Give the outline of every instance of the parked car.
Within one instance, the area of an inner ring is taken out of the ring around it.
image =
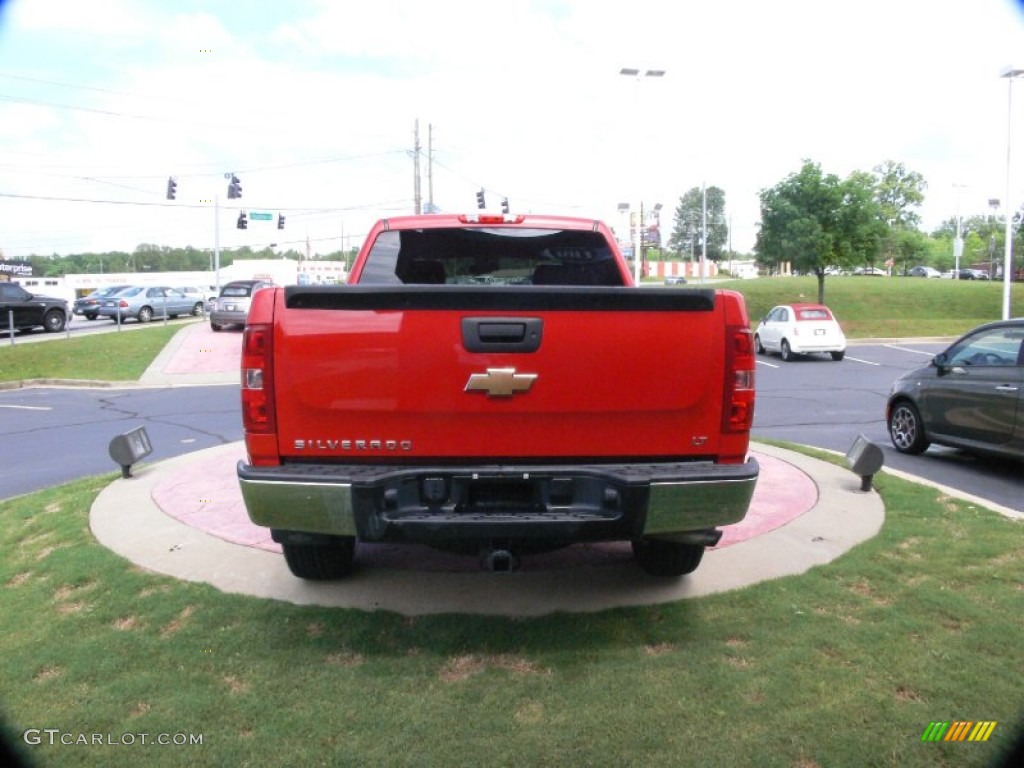
[[[907,274],[914,277],[935,278],[941,278],[942,274],[937,270],[929,266],[919,265],[910,269]]]
[[[758,353],[778,352],[784,361],[792,361],[796,355],[814,353],[829,353],[833,360],[840,361],[845,356],[846,344],[845,335],[831,311],[824,305],[799,303],[774,307],[760,322],[755,332],[755,346]]]
[[[687,284],[687,279],[682,276],[667,276],[664,281],[664,285]]]
[[[210,311],[210,322],[212,331],[220,331],[228,325],[245,325],[253,294],[262,288],[271,287],[274,283],[264,280],[255,279],[231,281],[223,286]]]
[[[177,290],[192,298],[201,305],[200,310],[208,313],[212,307],[213,302],[217,296],[216,288],[212,286],[178,285],[180,286],[172,286]]]
[[[887,272],[879,268],[869,267],[859,267],[854,269],[852,273],[854,275],[881,276],[887,276]]]
[[[973,452],[1024,459],[1024,317],[985,324],[970,331],[933,359],[927,366],[906,373],[894,381],[886,408],[886,421],[892,443],[899,452],[910,454],[922,453],[933,443],[954,447]]]
[[[202,303],[168,286],[131,286],[109,297],[102,299],[97,313],[101,316],[108,317],[114,320],[136,319],[139,323],[147,323],[155,317],[165,317],[174,318],[180,315],[201,314]]]
[[[950,277],[956,279],[959,274],[959,280],[988,280],[989,276],[987,272],[980,270],[968,268],[958,270],[951,270],[947,273],[943,273],[943,277]]]
[[[58,332],[64,329],[69,315],[67,302],[63,299],[34,294],[14,282],[2,281],[0,285],[0,330],[9,330],[13,324],[14,330],[30,330],[41,326],[46,332]]]
[[[120,285],[122,286],[110,286],[97,289],[83,297],[75,299],[73,303],[73,314],[78,315],[82,315],[88,320],[94,320],[98,317],[100,304],[102,299],[110,297],[129,286]]]

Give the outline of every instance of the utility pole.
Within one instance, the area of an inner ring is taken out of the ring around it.
[[[421,213],[421,191],[420,168],[420,149],[418,123],[418,118],[415,122],[414,135],[414,211],[417,215]]]
[[[706,275],[707,241],[707,193],[706,183],[702,185],[702,243],[701,266],[701,277],[700,282],[704,283]]]
[[[219,242],[220,238],[219,231],[219,194],[215,194],[215,235],[214,258],[215,288],[218,296],[220,292],[220,246]]]
[[[428,124],[428,153],[427,157],[428,167],[428,213],[435,213],[435,209],[433,192],[433,157],[432,124]]]

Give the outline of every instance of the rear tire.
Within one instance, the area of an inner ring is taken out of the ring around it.
[[[193,308],[192,315],[197,317],[201,315],[203,312],[204,307],[203,302],[196,302]]]
[[[786,362],[791,362],[795,357],[787,340],[783,339],[780,346],[780,355],[782,360]]]
[[[138,316],[138,322],[143,323],[147,323],[151,321],[153,316],[153,311],[149,306],[145,306],[139,309]]]
[[[335,543],[306,545],[282,543],[285,560],[291,573],[298,578],[321,581],[338,579],[351,574],[354,568],[355,537],[336,537]]]
[[[908,401],[901,401],[894,404],[891,410],[888,426],[891,441],[893,445],[899,452],[912,455],[923,453],[929,447],[930,443],[926,436],[919,412],[915,406]]]
[[[86,314],[85,317],[87,320],[92,321],[97,319],[97,314],[93,313],[89,313],[91,314]]]
[[[656,539],[639,539],[632,542],[634,557],[642,569],[651,575],[669,577],[677,577],[691,573],[699,566],[706,548],[702,545],[685,543]]]
[[[223,326],[219,324],[211,322],[211,327],[212,331],[217,332],[219,332],[223,330]]]
[[[756,352],[759,354],[765,354],[765,348],[762,343],[759,335],[755,335],[754,339]]]
[[[833,361],[842,361],[845,355],[845,351],[834,351],[830,353]]]

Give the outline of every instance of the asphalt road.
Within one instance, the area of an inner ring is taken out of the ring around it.
[[[846,454],[860,433],[882,448],[886,466],[946,485],[1024,513],[1024,482],[1021,462],[974,456],[957,450],[934,446],[920,456],[902,455],[891,446],[885,422],[885,404],[893,380],[906,371],[925,365],[933,356],[947,347],[947,342],[917,343],[860,344],[849,347],[844,361],[836,362],[827,356],[808,356],[785,364],[778,356],[764,355],[758,356],[757,397],[753,434],[754,438],[768,438],[823,448]]]
[[[242,436],[238,386],[121,389],[33,388],[0,391],[0,499],[23,494],[82,477],[119,470],[107,451],[112,438],[139,426],[145,427],[154,451],[145,461],[154,461],[240,440]]]
[[[154,461],[242,439],[238,387],[226,386],[125,389],[62,389],[40,388],[0,391],[0,499],[22,494],[80,477],[117,470],[107,451],[110,439],[139,425],[146,427],[155,451],[146,461]],[[776,439],[845,453],[860,433],[883,448],[886,465],[1024,512],[1024,486],[1021,463],[972,456],[958,451],[934,446],[921,456],[905,456],[892,449],[885,426],[884,405],[892,381],[901,373],[924,364],[947,344],[939,343],[853,345],[841,363],[824,356],[803,358],[787,364],[775,356],[759,356],[757,375],[758,393],[753,438]]]

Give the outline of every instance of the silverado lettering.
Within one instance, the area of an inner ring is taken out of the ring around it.
[[[243,339],[241,402],[248,460],[238,462],[238,476],[249,517],[281,543],[290,571],[304,579],[331,579],[351,573],[357,558],[357,542],[418,541],[455,551],[476,552],[491,570],[510,570],[521,556],[581,542],[630,541],[639,566],[658,576],[692,573],[723,527],[746,516],[759,468],[748,452],[755,400],[753,339],[742,296],[728,289],[636,287],[609,228],[600,222],[566,216],[442,215],[387,218],[371,228],[345,286],[268,287],[254,295]]]
[[[369,440],[333,439],[295,439],[294,444],[295,449],[299,451],[306,450],[342,451],[359,450],[383,450],[394,451],[399,450],[412,451],[412,442],[407,440],[381,440],[377,439]]]

